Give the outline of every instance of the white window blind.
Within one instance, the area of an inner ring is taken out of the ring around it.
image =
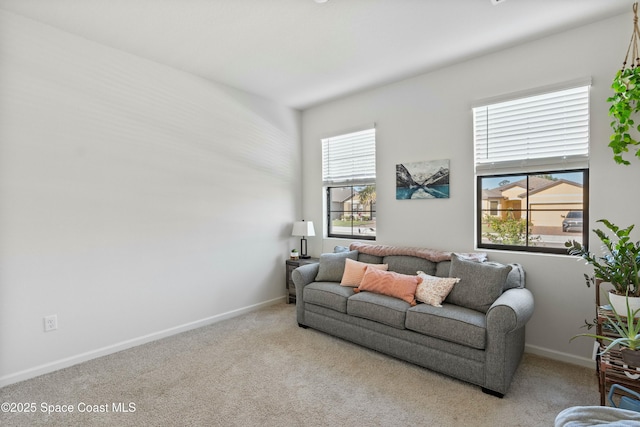
[[[588,167],[589,143],[589,85],[477,107],[473,109],[475,156],[476,173],[480,175],[496,172],[522,172],[539,170],[541,166],[548,169],[571,169]]]
[[[323,181],[325,185],[348,184],[363,184],[374,183],[376,175],[375,158],[375,128],[327,138],[322,140],[323,172]]]

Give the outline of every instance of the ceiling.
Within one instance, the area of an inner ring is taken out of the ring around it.
[[[496,5],[490,0],[333,0],[320,4],[313,0],[0,0],[0,8],[41,22],[87,39],[215,81],[268,98],[293,108],[304,109],[331,99],[408,77],[570,28],[631,11],[633,0],[503,0]]]

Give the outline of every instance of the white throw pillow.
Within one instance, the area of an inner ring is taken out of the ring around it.
[[[460,282],[460,278],[445,278],[428,275],[422,271],[417,271],[418,276],[422,278],[422,282],[417,286],[416,293],[416,300],[437,307],[442,307],[442,303],[447,296],[451,291],[456,283]]]

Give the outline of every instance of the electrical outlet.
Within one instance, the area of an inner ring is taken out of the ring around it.
[[[44,317],[44,331],[47,332],[55,330],[58,328],[57,317],[57,315],[52,315]]]

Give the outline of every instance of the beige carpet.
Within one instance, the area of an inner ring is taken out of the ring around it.
[[[285,303],[88,362],[0,389],[0,402],[35,403],[36,413],[0,413],[0,425],[5,426],[304,426],[387,426],[414,425],[437,426],[552,426],[557,413],[568,406],[598,404],[597,380],[593,370],[526,355],[505,398],[501,399],[483,394],[479,388],[383,355],[313,330],[299,328],[295,320],[295,307]],[[74,413],[43,413],[47,405],[71,405]],[[136,412],[115,412],[119,405]],[[87,412],[87,408],[109,412]]]

